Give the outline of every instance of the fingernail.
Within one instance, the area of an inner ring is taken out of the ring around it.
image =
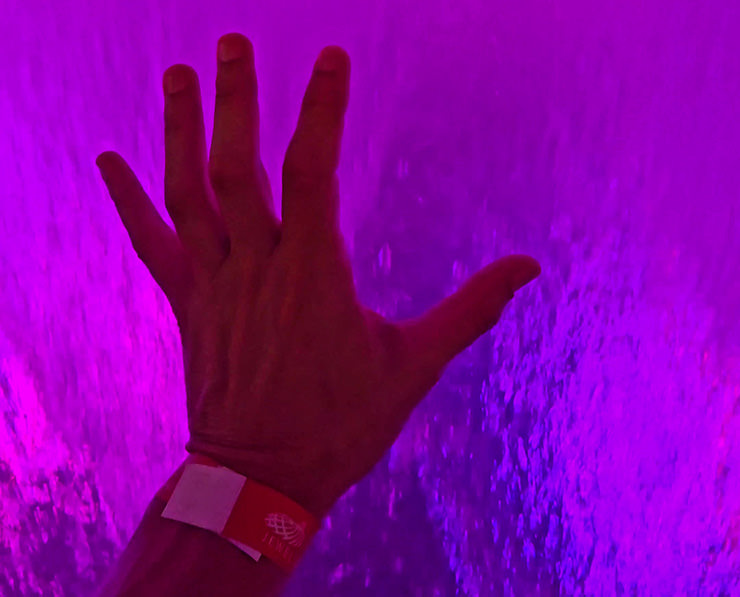
[[[316,62],[316,69],[322,71],[327,71],[331,72],[339,70],[342,66],[343,59],[339,50],[335,48],[330,47],[322,50]]]
[[[243,56],[243,51],[242,44],[240,44],[238,40],[226,38],[228,39],[220,39],[218,46],[218,60],[222,62],[227,62],[239,59]]]
[[[188,84],[187,74],[180,69],[172,69],[165,75],[165,90],[167,94],[175,94],[185,89]]]

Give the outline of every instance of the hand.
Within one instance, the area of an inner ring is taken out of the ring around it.
[[[317,516],[324,516],[338,498],[371,470],[396,439],[412,411],[438,381],[449,362],[495,324],[516,290],[540,274],[538,261],[526,256],[511,256],[495,261],[470,278],[460,290],[417,319],[393,323],[359,303],[350,262],[340,230],[337,170],[349,85],[349,59],[342,49],[330,46],[322,51],[305,93],[297,128],[287,150],[283,167],[282,222],[274,214],[270,188],[259,153],[259,123],[253,46],[242,34],[227,34],[220,41],[218,64],[214,129],[209,158],[206,149],[200,90],[196,72],[185,65],[174,65],[165,72],[165,205],[173,220],[175,232],[160,217],[132,171],[118,154],[105,151],[96,162],[138,255],[169,299],[182,336],[190,440],[186,446],[287,495]],[[168,94],[168,81],[176,87]]]

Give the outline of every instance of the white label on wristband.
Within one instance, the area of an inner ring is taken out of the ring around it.
[[[187,523],[220,534],[223,530],[245,482],[245,477],[226,468],[193,464],[185,465],[183,473],[162,513],[162,517]]]
[[[228,541],[250,556],[256,561],[258,562],[261,556],[261,552],[251,548],[244,544],[240,542],[233,539],[228,539]]]

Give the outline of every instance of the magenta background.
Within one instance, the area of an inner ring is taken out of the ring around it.
[[[139,0],[109,2],[0,0],[0,582],[0,595],[90,595],[128,540],[153,493],[182,457],[186,429],[181,359],[176,326],[162,295],[133,251],[93,161],[101,151],[115,149],[128,160],[163,214],[162,72],[173,63],[191,64],[200,74],[209,139],[213,118],[216,40],[225,33],[238,30],[254,41],[260,87],[263,153],[280,213],[280,170],[313,62],[323,45],[340,44],[352,58],[351,96],[340,170],[343,230],[353,257],[358,286],[365,303],[392,318],[415,316],[456,289],[464,278],[499,256],[516,252],[534,255],[544,267],[540,278],[517,296],[498,325],[454,362],[377,469],[339,502],[287,592],[291,595],[447,596],[452,595],[740,595],[740,389],[738,332],[740,231],[737,209],[740,174],[740,5],[736,1],[418,0],[280,2]]]

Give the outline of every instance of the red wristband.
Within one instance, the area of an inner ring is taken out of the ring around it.
[[[277,491],[227,469],[208,457],[198,454],[191,454],[156,495],[168,503],[162,516],[207,528],[232,541],[256,550],[272,560],[287,571],[292,571],[320,527],[319,522],[301,506]],[[178,486],[188,467],[194,467],[188,477],[195,475],[199,466],[213,467],[223,472],[226,485],[215,479],[205,488],[200,481],[199,496],[180,495],[191,490],[186,487]],[[233,506],[228,514],[214,514],[207,523],[198,522],[198,516],[180,515],[183,506],[203,510],[212,505],[217,510],[228,509],[233,500]]]

